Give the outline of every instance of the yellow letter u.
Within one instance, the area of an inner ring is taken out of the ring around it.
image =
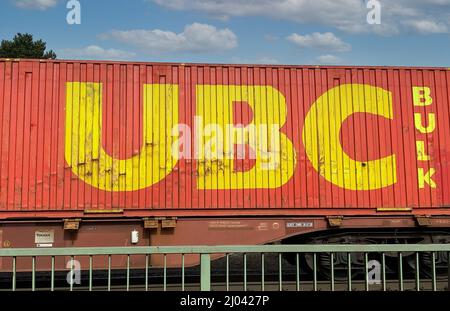
[[[96,188],[107,191],[132,191],[147,188],[163,179],[172,171],[178,160],[176,155],[172,155],[171,148],[172,142],[178,138],[171,135],[171,128],[178,123],[178,86],[169,84],[145,84],[143,90],[143,138],[142,147],[139,153],[127,159],[118,159],[108,155],[102,145],[102,83],[92,83],[69,82],[66,86],[65,139],[65,158],[73,173],[86,183]]]

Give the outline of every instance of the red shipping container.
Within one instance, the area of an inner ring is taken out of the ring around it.
[[[84,217],[91,214],[104,215],[113,213],[140,217],[164,215],[180,216],[283,215],[350,215],[373,214],[378,210],[449,215],[450,191],[446,190],[450,182],[450,70],[442,68],[275,66],[96,62],[75,61],[0,60],[0,191],[0,218],[25,217]]]

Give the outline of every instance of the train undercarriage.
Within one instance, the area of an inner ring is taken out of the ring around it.
[[[281,244],[366,244],[441,244],[446,244],[450,243],[450,229],[443,228],[439,229],[434,228],[420,229],[401,228],[386,230],[387,229],[339,230],[330,230],[322,232],[295,236],[290,237],[281,241]],[[393,252],[384,253],[384,260],[381,254],[377,253],[368,253],[368,260],[375,260],[380,263],[384,262],[386,273],[398,273],[400,262],[405,273],[415,270],[418,262],[420,269],[420,274],[425,277],[431,277],[432,271],[432,254],[428,253],[420,253],[418,254],[410,252],[405,253]],[[333,261],[334,277],[337,279],[344,279],[348,278],[348,268],[349,258],[353,268],[352,277],[356,278],[364,271],[365,265],[365,253],[354,253],[350,255],[343,253],[338,253],[333,255]],[[447,252],[438,252],[434,254],[435,260],[436,276],[446,276],[448,272],[449,262],[449,257]],[[316,261],[317,269],[325,278],[330,278],[331,274],[331,257],[329,253],[322,253],[317,256]],[[312,254],[302,254],[300,257],[303,266],[313,270],[314,266],[314,259]],[[295,257],[292,253],[285,256],[287,261],[293,265],[295,262]]]
[[[279,216],[273,217],[217,217],[179,218],[171,217],[143,218],[63,219],[19,220],[8,220],[0,221],[0,248],[79,247],[169,246],[194,245],[258,245],[274,243],[285,244],[429,244],[450,243],[450,216],[419,217],[408,215],[385,215],[387,216],[333,217],[308,216],[296,217]],[[402,253],[402,265],[405,270],[416,265],[418,260],[422,268],[420,273],[427,274],[431,271],[432,254],[420,254],[416,259],[416,254]],[[333,260],[336,278],[347,277],[348,254],[334,254]],[[176,256],[167,256],[164,263],[161,256],[153,256],[150,260],[150,266],[160,267],[164,264],[168,267],[179,267],[182,259]],[[329,254],[323,254],[315,259],[319,271],[326,276],[330,274],[331,266]],[[386,269],[396,272],[399,262],[399,253],[385,253],[384,258]],[[448,253],[435,253],[436,272],[446,273],[448,264]],[[354,268],[364,265],[364,254],[351,254],[350,261]],[[199,257],[191,255],[183,259],[186,267],[199,265]],[[146,262],[142,255],[132,259],[132,267],[143,268]],[[301,256],[305,267],[312,269],[314,264],[311,255],[306,254]],[[11,264],[10,259],[4,258],[0,260],[0,270],[9,269]],[[17,269],[29,269],[30,263],[26,259],[17,262]],[[112,263],[112,268],[122,268],[125,258],[119,258]],[[65,259],[61,258],[56,264],[56,269],[66,269]],[[104,267],[106,262],[102,259],[94,262],[94,269]],[[37,267],[45,268],[49,263],[38,262]],[[383,260],[368,253],[369,259],[381,261]],[[224,254],[216,254],[213,259],[221,258]],[[292,263],[293,259],[287,256],[286,260]]]

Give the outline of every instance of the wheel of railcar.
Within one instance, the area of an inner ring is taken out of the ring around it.
[[[344,280],[348,279],[348,253],[334,253],[333,258],[334,276],[335,280]],[[328,280],[330,280],[332,275],[331,258],[331,253],[320,253],[316,255],[316,264],[317,272],[323,277]],[[352,279],[356,279],[364,274],[364,253],[350,253],[351,269],[351,275]],[[317,240],[313,242],[316,244],[372,244],[372,241],[365,239],[346,237],[341,237],[337,238],[333,238],[324,240]],[[314,267],[314,254],[306,254],[305,257],[308,267],[313,271]],[[369,258],[370,260],[374,258]]]
[[[448,274],[449,257],[447,252],[435,252],[435,260],[436,278],[446,278]],[[419,265],[420,277],[431,278],[433,274],[432,268],[432,264],[433,256],[431,252],[423,252],[419,254]],[[432,244],[450,244],[450,237],[446,236],[432,236],[427,239],[423,240],[421,244],[423,243]],[[408,263],[411,268],[415,271],[416,267],[416,263],[417,259],[415,254],[408,258]]]
[[[437,278],[446,278],[448,271],[448,260],[449,260],[447,252],[435,252],[435,269]],[[420,271],[421,275],[427,278],[431,278],[433,274],[432,259],[432,253],[428,252],[423,252],[425,253],[420,253],[419,257],[420,267]]]
[[[386,276],[388,279],[390,274],[394,278],[398,278],[400,269],[400,253],[396,251],[391,252],[385,252],[385,270]],[[412,276],[413,271],[414,267],[414,252],[402,252],[401,256],[402,258],[402,273],[404,278]],[[392,237],[383,239],[378,241],[379,244],[396,244],[401,245],[408,244],[417,244],[417,239],[412,240],[408,237],[393,235]],[[383,255],[379,254],[379,260],[381,264],[382,256]],[[418,241],[422,241],[421,237]]]
[[[421,277],[430,278],[433,276],[433,254],[429,252],[422,252],[418,254],[419,258],[419,269]],[[436,277],[441,278],[446,278],[448,273],[448,262],[449,260],[447,252],[435,252],[435,259]],[[443,235],[445,236],[430,236],[422,240],[419,244],[450,244],[450,237]],[[408,264],[414,272],[416,269],[417,263],[417,257],[415,253],[408,257]]]
[[[397,252],[389,252],[385,254],[385,271],[389,278],[390,273],[395,278],[399,277],[400,267],[400,254]],[[402,274],[404,279],[409,276],[412,277],[414,269],[414,264],[410,264],[414,261],[414,253],[402,253]]]

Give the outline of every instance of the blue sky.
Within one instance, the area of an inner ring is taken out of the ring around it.
[[[0,39],[11,39],[16,32],[28,32],[48,42],[48,47],[56,51],[59,58],[186,62],[219,63],[327,64],[364,65],[438,66],[450,67],[450,0],[381,0],[381,25],[367,24],[367,0],[125,0],[81,0],[81,25],[69,25],[66,21],[68,0],[0,0]]]

